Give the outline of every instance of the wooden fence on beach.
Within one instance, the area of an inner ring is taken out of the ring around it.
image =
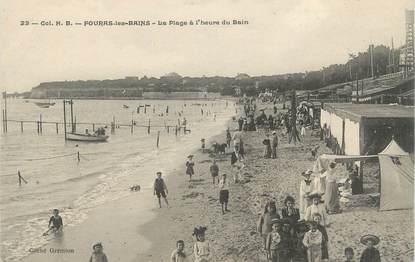
[[[146,128],[149,135],[151,132],[152,128],[164,128],[167,132],[174,131],[176,135],[181,132],[186,133],[191,131],[185,127],[187,125],[180,125],[180,119],[178,119],[178,124],[174,125],[170,125],[166,124],[162,125],[158,125],[152,124],[150,118],[147,124],[138,124],[136,121],[132,120],[131,123],[116,123],[115,118],[113,118],[113,121],[109,123],[103,122],[73,122],[73,130],[76,131],[76,127],[79,125],[87,126],[91,127],[94,133],[97,127],[111,127],[111,133],[115,133],[116,128],[126,127],[130,128],[132,134],[135,128]],[[54,126],[57,134],[59,133],[59,126],[64,126],[65,122],[46,121],[42,121],[42,115],[40,115],[38,120],[21,120],[5,119],[3,116],[3,132],[7,134],[8,128],[8,123],[15,123],[16,125],[20,125],[20,130],[23,134],[25,124],[35,124],[37,133],[42,134],[44,125]],[[67,127],[71,127],[72,123],[66,123]]]

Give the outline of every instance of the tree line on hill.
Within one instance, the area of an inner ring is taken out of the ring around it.
[[[257,76],[251,77],[246,74],[239,74],[235,77],[223,77],[219,76],[209,77],[183,77],[178,74],[173,72],[159,78],[143,76],[142,78],[134,77],[127,77],[123,79],[107,80],[70,81],[52,82],[46,82],[40,84],[31,90],[47,90],[58,89],[68,91],[68,89],[93,89],[108,88],[124,90],[125,89],[138,88],[144,91],[167,92],[181,92],[185,91],[190,92],[198,91],[213,92],[219,92],[223,95],[235,95],[242,94],[253,95],[266,90],[283,92],[294,89],[299,90],[314,90],[328,85],[351,81],[352,80],[365,78],[371,76],[370,51],[366,51],[348,55],[350,60],[343,64],[334,64],[315,71],[277,75],[265,76]],[[399,50],[392,50],[384,45],[380,45],[373,48],[373,62],[375,75],[382,75],[391,72],[390,61],[395,61],[396,65],[399,60]],[[393,71],[397,69],[395,65]]]

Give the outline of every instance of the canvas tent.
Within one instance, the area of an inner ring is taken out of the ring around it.
[[[331,162],[344,163],[351,163],[357,161],[361,161],[378,157],[380,166],[380,210],[410,209],[413,208],[414,202],[414,165],[410,158],[408,153],[406,152],[392,139],[388,146],[383,151],[377,155],[368,155],[364,156],[354,155],[331,155],[323,154],[315,161],[313,172],[322,172],[326,170],[328,165]]]
[[[414,166],[409,156],[409,154],[402,150],[398,144],[393,139],[388,146],[380,153],[378,153],[381,172],[381,177],[380,182],[381,186],[380,195],[381,193],[380,204],[380,210],[407,209],[413,208],[414,200]]]

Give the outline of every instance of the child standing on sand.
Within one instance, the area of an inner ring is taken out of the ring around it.
[[[218,184],[219,184],[219,180],[218,176],[219,172],[219,168],[217,164],[215,159],[214,158],[212,165],[210,167],[210,171],[212,178],[213,185],[215,185],[215,181],[216,179]]]
[[[329,257],[328,248],[328,240],[329,242],[327,231],[325,227],[326,226],[321,225],[321,216],[319,213],[315,213],[314,215],[313,213],[313,221],[317,223],[317,229],[322,233],[322,237],[321,250],[322,256],[321,254],[322,261],[328,261]]]
[[[186,262],[188,261],[188,257],[184,251],[184,246],[185,248],[184,241],[182,240],[178,240],[176,243],[176,249],[172,252],[171,257],[171,262]]]
[[[242,160],[240,165],[235,165],[237,170],[234,170],[233,175],[234,183],[238,183],[242,182],[243,174],[245,166]]]
[[[271,221],[272,225],[272,231],[268,234],[266,242],[267,257],[271,259],[272,262],[278,262],[278,249],[281,238],[279,233],[280,229],[280,223],[279,219],[274,219]]]
[[[193,180],[192,179],[192,175],[194,175],[194,168],[193,155],[189,155],[188,157],[188,161],[186,163],[186,174],[189,175],[189,181]]]
[[[267,248],[266,242],[268,234],[272,231],[272,221],[280,219],[280,216],[277,211],[276,205],[274,201],[269,201],[265,206],[262,214],[259,219],[257,227],[257,230],[262,238],[263,238],[263,246],[266,251]]]
[[[363,251],[363,252],[360,259],[361,262],[379,262],[381,261],[379,252],[374,246],[378,244],[380,240],[377,236],[369,234],[361,237],[360,242],[368,247]]]
[[[154,192],[152,193],[157,196],[159,205],[159,208],[161,208],[161,198],[162,196],[164,200],[168,208],[169,206],[169,204],[167,198],[168,190],[166,185],[164,181],[161,176],[162,176],[162,172],[158,171],[160,172],[157,172],[157,177],[155,180],[153,188]]]
[[[307,232],[305,233],[303,241],[304,246],[307,247],[307,252],[308,262],[320,262],[321,260],[321,253],[322,233],[318,230],[317,229],[317,223],[313,221],[309,222],[311,229]]]
[[[228,147],[230,147],[230,143],[232,139],[231,132],[230,134],[229,127],[226,131],[226,142]]]
[[[225,211],[228,211],[227,207],[229,198],[229,181],[226,174],[224,174],[223,173],[222,178],[219,182],[219,188],[220,190],[219,195],[219,199],[221,206],[222,210],[222,214],[225,214]]]
[[[98,242],[93,245],[93,252],[90,258],[89,262],[108,262],[108,260],[105,253],[103,252],[103,248],[101,242]]]
[[[205,239],[205,232],[207,228],[205,227],[200,226],[199,228],[194,228],[193,236],[195,236],[196,237],[196,241],[194,246],[194,250],[195,262],[208,262],[210,257],[210,248],[209,241]]]

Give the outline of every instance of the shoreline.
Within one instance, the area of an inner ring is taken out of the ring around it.
[[[110,261],[135,261],[136,253],[143,253],[151,247],[151,243],[137,228],[158,216],[158,209],[157,198],[153,196],[152,189],[147,187],[147,185],[142,185],[141,192],[132,192],[126,197],[111,201],[86,211],[88,216],[81,223],[74,226],[68,226],[64,228],[64,232],[62,237],[50,240],[40,248],[26,247],[26,256],[18,260],[23,262],[36,261],[40,262],[51,261],[81,261],[89,259],[92,251],[91,247],[94,241],[102,241],[104,247],[104,251],[107,255]],[[164,176],[168,187],[172,192],[174,187],[180,187],[179,183],[182,179],[180,174],[184,174],[180,167],[181,163],[178,165],[174,165]],[[227,125],[232,118],[230,116],[220,123],[220,128],[225,130]],[[134,206],[139,201],[139,205],[144,207],[140,210]],[[62,252],[50,252],[50,249],[62,250]],[[79,236],[85,238],[80,241]],[[193,149],[186,153],[194,152]]]

